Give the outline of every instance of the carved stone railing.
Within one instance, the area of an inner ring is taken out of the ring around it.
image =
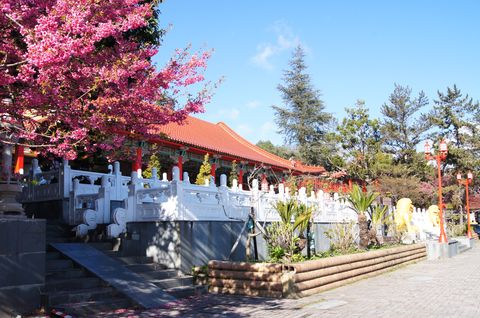
[[[188,173],[184,173],[183,181],[180,180],[178,167],[173,167],[172,180],[167,180],[165,173],[161,181],[156,178],[146,179],[139,177],[135,171],[131,177],[122,176],[117,162],[109,169],[111,173],[103,173],[72,170],[66,161],[56,170],[49,172],[40,172],[35,161],[31,173],[31,180],[46,180],[27,183],[24,189],[23,202],[31,202],[64,199],[68,200],[68,211],[64,211],[64,219],[66,223],[77,226],[77,233],[81,235],[101,224],[109,224],[108,229],[109,235],[116,236],[125,231],[127,222],[160,221],[170,220],[181,221],[219,221],[238,220],[245,221],[253,207],[259,221],[269,222],[281,220],[273,207],[276,201],[290,199],[289,190],[281,184],[276,194],[272,185],[267,193],[259,190],[258,180],[253,180],[250,191],[242,190],[234,180],[232,187],[227,187],[227,179],[225,175],[220,176],[220,186],[218,187],[212,182],[204,186],[190,184]],[[337,195],[332,196],[321,191],[307,195],[304,187],[294,198],[314,209],[314,222],[343,222],[357,219],[356,215],[346,202]],[[152,175],[157,176],[156,170]]]

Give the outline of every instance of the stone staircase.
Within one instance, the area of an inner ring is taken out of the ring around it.
[[[50,245],[50,243],[67,243],[73,240],[72,233],[68,228],[57,221],[48,220],[46,240],[47,242],[45,287],[43,291],[42,305],[49,310],[54,309],[78,316],[83,316],[94,315],[99,312],[120,308],[132,307],[133,304],[128,299],[83,268],[80,267],[59,252],[55,251]]]
[[[51,247],[49,243],[67,243],[73,240],[73,232],[59,222],[48,220],[47,225],[46,281],[41,304],[48,310],[55,309],[78,317],[91,316],[101,312],[124,308],[135,308],[135,304],[121,293],[65,256]],[[114,259],[131,271],[138,274],[176,298],[182,298],[206,292],[205,287],[193,286],[192,277],[183,275],[177,269],[169,269],[162,265],[154,262],[151,257],[121,257],[119,251],[114,250],[114,242],[93,242],[86,243]]]
[[[141,256],[120,256],[120,252],[109,249],[107,250],[104,249],[104,253],[122,263],[127,268],[133,272],[138,274],[176,298],[184,298],[201,294],[208,292],[204,286],[193,286],[193,277],[188,275],[184,275],[178,270],[174,269],[170,269],[161,264],[155,263],[151,257]]]

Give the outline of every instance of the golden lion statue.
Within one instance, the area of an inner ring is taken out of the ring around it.
[[[438,228],[440,227],[439,208],[437,205],[432,205],[428,208],[427,212],[428,218],[434,228]]]
[[[416,241],[417,233],[417,228],[412,225],[413,207],[412,200],[407,198],[403,198],[397,201],[397,210],[394,216],[394,220],[398,235],[399,233],[403,237],[402,240],[405,243],[412,243]]]
[[[394,216],[394,220],[398,234],[399,233],[407,232],[410,237],[415,238],[416,234],[415,235],[416,230],[414,226],[413,226],[411,222],[412,220],[412,216],[414,208],[411,199],[407,198],[403,198],[398,201],[396,207],[396,212]]]

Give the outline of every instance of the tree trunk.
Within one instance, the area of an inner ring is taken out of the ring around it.
[[[358,216],[359,235],[359,239],[360,239],[359,245],[361,249],[365,249],[368,247],[369,241],[368,224],[366,215],[364,213],[360,213]]]

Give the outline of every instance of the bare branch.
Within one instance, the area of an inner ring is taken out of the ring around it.
[[[14,23],[21,28],[23,28],[23,26],[16,20],[10,15],[8,14],[6,14],[6,17],[12,21]]]

